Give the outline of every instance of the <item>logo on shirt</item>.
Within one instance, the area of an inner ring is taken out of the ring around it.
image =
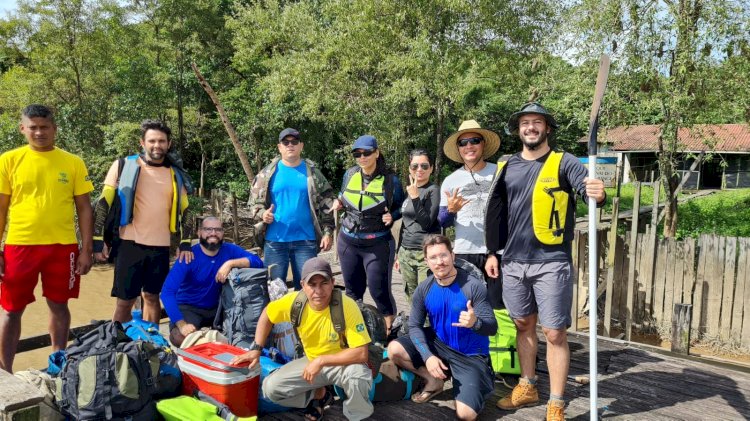
[[[356,331],[361,333],[362,332],[366,329],[365,328],[364,324],[361,323],[356,325]]]
[[[67,177],[67,173],[63,172],[60,172],[58,176],[58,182],[65,184],[67,184],[69,181]]]
[[[337,342],[338,340],[338,334],[334,332],[334,333],[329,334],[329,342]]]
[[[89,181],[91,181],[90,176],[88,175],[86,175],[84,180],[88,182]]]

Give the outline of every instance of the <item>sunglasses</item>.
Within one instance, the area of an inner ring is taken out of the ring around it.
[[[461,139],[457,141],[457,145],[460,147],[464,147],[470,144],[472,145],[476,145],[480,144],[483,140],[483,138],[479,137],[476,137],[472,138],[467,138]]]
[[[289,140],[284,139],[279,142],[285,146],[289,146],[290,144],[294,146],[297,146],[300,142],[300,140],[299,139],[295,139]]]
[[[416,164],[418,163],[412,163],[414,164],[410,164],[409,168],[414,171],[421,167],[422,170],[427,170],[430,168],[430,164],[426,163],[422,163]]]
[[[355,158],[359,158],[363,156],[366,157],[368,157],[372,155],[375,151],[376,150],[367,150],[369,151],[364,151],[360,152],[358,151],[352,152],[352,156]]]

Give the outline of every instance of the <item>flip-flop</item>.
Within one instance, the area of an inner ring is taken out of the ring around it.
[[[411,398],[412,402],[420,404],[425,403],[432,399],[435,396],[443,392],[442,386],[440,389],[430,391],[426,390],[423,390],[415,394]]]
[[[322,399],[313,399],[304,410],[303,415],[306,420],[315,421],[322,421],[323,419],[325,408],[333,403],[334,399],[333,394],[327,389]]]

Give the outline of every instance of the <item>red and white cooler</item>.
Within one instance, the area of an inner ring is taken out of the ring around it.
[[[240,348],[222,343],[214,342],[194,346],[178,351],[178,364],[183,376],[183,394],[192,396],[197,389],[229,407],[233,414],[240,417],[248,417],[257,415],[259,382],[260,376],[260,364],[249,370],[246,366],[229,366],[231,359],[246,352]]]

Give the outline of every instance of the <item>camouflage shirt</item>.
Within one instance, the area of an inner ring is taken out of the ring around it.
[[[307,180],[309,204],[315,227],[316,235],[319,239],[324,235],[332,235],[334,227],[334,218],[332,210],[333,201],[337,197],[330,184],[317,167],[313,160],[303,159],[306,164],[307,172]],[[270,207],[269,184],[272,177],[276,170],[280,158],[276,157],[272,162],[261,170],[254,179],[249,202],[252,217],[256,223],[262,222],[262,216],[266,209]]]

